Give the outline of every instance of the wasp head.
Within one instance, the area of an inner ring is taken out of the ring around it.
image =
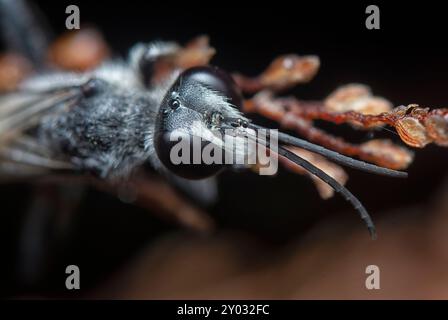
[[[214,67],[195,67],[182,72],[163,98],[156,121],[154,141],[155,149],[162,163],[171,171],[180,176],[192,179],[204,178],[218,173],[225,165],[225,154],[229,152],[245,154],[249,151],[237,141],[231,151],[226,147],[225,138],[231,136],[237,139],[243,136],[244,124],[248,121],[238,110],[242,103],[242,96],[231,77],[221,70]]]

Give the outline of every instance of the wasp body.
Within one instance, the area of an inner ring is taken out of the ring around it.
[[[217,174],[225,166],[205,163],[182,165],[174,164],[170,156],[174,146],[172,135],[175,131],[187,137],[199,137],[206,142],[200,146],[200,152],[210,144],[223,148],[223,136],[229,135],[252,140],[277,154],[288,159],[324,181],[350,201],[365,221],[371,233],[375,234],[374,225],[361,203],[346,189],[332,177],[308,161],[287,149],[286,146],[295,146],[324,156],[337,162],[366,171],[403,178],[406,174],[355,160],[306,141],[282,133],[278,135],[279,150],[274,150],[268,139],[255,139],[253,133],[266,128],[255,125],[241,112],[244,102],[240,88],[227,73],[204,62],[195,63],[201,67],[184,66],[178,60],[162,80],[154,81],[155,64],[179,52],[179,46],[170,42],[155,42],[148,44],[138,44],[131,50],[127,61],[111,60],[92,70],[80,73],[45,71],[23,82],[15,92],[3,95],[0,99],[0,169],[3,176],[20,176],[50,174],[57,172],[92,174],[106,181],[128,179],[133,171],[144,163],[149,163],[162,174],[192,179],[203,179]],[[317,61],[313,57],[306,59],[302,68],[308,68]],[[284,86],[285,77],[281,74],[273,87]],[[248,157],[251,150],[237,148],[236,152]],[[292,64],[289,56],[282,68],[290,69]],[[294,81],[302,81],[303,77],[295,77]]]

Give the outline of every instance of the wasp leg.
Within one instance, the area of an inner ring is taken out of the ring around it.
[[[163,179],[159,176],[148,173],[142,170],[131,176],[128,181],[109,182],[105,180],[86,176],[56,175],[40,177],[37,181],[48,183],[57,183],[66,184],[69,179],[71,183],[88,184],[101,191],[109,193],[119,197],[123,201],[135,204],[157,215],[166,220],[175,222],[185,227],[200,233],[210,233],[214,228],[214,223],[207,213],[196,207],[177,192]]]
[[[153,211],[155,206],[159,209],[157,213],[162,217],[169,220],[175,221],[180,224],[201,233],[208,233],[214,228],[214,224],[210,217],[202,210],[194,206],[177,192],[167,183],[163,180],[155,176],[151,176],[147,173],[143,174],[140,173],[132,178],[128,184],[131,189],[135,194],[135,204]]]
[[[320,59],[316,56],[299,56],[291,54],[278,57],[259,75],[254,77],[250,77],[237,73],[233,74],[233,78],[242,91],[246,93],[255,93],[264,89],[268,89],[274,91],[281,91],[293,87],[298,84],[309,82],[316,74],[320,65]]]
[[[76,185],[57,185],[49,183],[50,184],[41,184],[34,188],[31,204],[25,216],[23,227],[19,237],[18,276],[21,285],[30,286],[42,285],[42,281],[51,269],[52,256],[56,254],[59,250],[63,250],[64,244],[70,232],[71,221],[81,200],[83,187]]]
[[[173,184],[173,186],[191,199],[196,203],[200,205],[205,207],[209,206],[213,204],[217,201],[218,197],[218,190],[217,181],[216,177],[210,177],[205,179],[197,180],[192,180],[183,178],[175,175],[169,172],[164,172],[164,174],[167,178],[169,182]]]
[[[26,214],[19,239],[18,266],[17,275],[21,285],[28,286],[34,286],[40,282],[48,270],[48,258],[51,251],[50,247],[55,243],[51,241],[53,236],[49,231],[51,225],[51,221],[54,216],[54,189],[43,186],[36,188],[29,208]]]

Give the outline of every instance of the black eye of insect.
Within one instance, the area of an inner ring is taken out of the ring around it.
[[[224,71],[219,68],[212,66],[202,66],[200,67],[194,67],[187,70],[183,72],[182,77],[182,81],[189,81],[199,83],[212,90],[219,93],[223,96],[225,96],[232,105],[238,108],[242,107],[243,99],[242,94],[240,90],[232,78],[228,73]]]
[[[217,174],[224,166],[224,161],[211,163],[204,160],[203,153],[204,148],[215,143],[210,141],[210,137],[213,133],[208,132],[208,138],[203,137],[204,130],[213,129],[219,130],[223,118],[220,112],[213,111],[213,100],[218,95],[225,98],[231,105],[240,106],[242,102],[242,97],[232,79],[225,72],[213,67],[194,67],[183,72],[167,93],[162,103],[155,127],[154,144],[157,155],[165,167],[175,174],[190,179],[202,179]],[[206,88],[209,95],[205,94],[201,88]],[[182,148],[181,144],[186,142],[186,147]],[[201,140],[197,143],[195,139]]]

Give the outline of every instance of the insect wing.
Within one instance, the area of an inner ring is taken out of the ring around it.
[[[0,97],[0,180],[6,177],[20,177],[46,173],[52,170],[70,170],[71,166],[69,162],[63,159],[55,159],[48,147],[39,142],[36,136],[36,129],[39,125],[44,117],[67,111],[76,105],[77,101],[82,97],[82,91],[79,86],[68,86],[68,87],[40,90],[31,90],[23,89],[16,92],[6,94]]]

